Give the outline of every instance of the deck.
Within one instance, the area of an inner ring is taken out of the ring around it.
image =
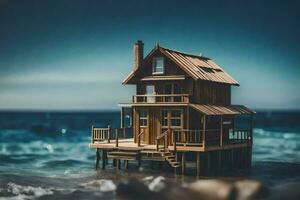
[[[156,151],[157,147],[156,145],[142,144],[141,143],[139,147],[137,143],[134,143],[134,139],[132,138],[128,138],[126,139],[119,139],[118,142],[118,146],[116,146],[116,140],[110,140],[110,142],[107,141],[107,140],[99,142],[90,143],[89,146],[91,148],[107,149],[107,150],[111,149],[112,150],[124,149],[128,149],[144,151],[150,150],[152,151]],[[199,152],[214,151],[226,149],[238,148],[245,147],[249,146],[249,143],[243,142],[235,142],[237,143],[224,144],[223,146],[215,145],[206,146],[205,148],[202,146],[195,146],[177,145],[176,147],[176,151],[181,152]],[[167,147],[169,151],[174,151],[174,145],[170,145]],[[159,146],[162,147],[162,145]]]

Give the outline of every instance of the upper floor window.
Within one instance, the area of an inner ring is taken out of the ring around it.
[[[162,57],[157,57],[153,59],[153,74],[163,74],[164,72],[164,58]]]

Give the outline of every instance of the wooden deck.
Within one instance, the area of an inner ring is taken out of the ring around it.
[[[156,145],[140,144],[140,146],[139,147],[137,143],[134,143],[134,139],[130,138],[126,139],[118,139],[118,147],[116,147],[116,141],[111,139],[109,143],[107,140],[100,142],[96,142],[88,144],[90,148],[96,148],[109,150],[110,149],[114,150],[121,149],[125,149],[140,150],[144,151],[149,150],[155,151],[156,149]],[[208,146],[205,147],[201,146],[182,146],[178,145],[176,148],[176,151],[181,152],[199,152],[214,151],[226,149],[240,148],[249,146],[249,144],[245,143],[237,143],[235,144],[224,144],[222,147],[218,145]],[[169,151],[174,151],[174,146],[168,146]]]

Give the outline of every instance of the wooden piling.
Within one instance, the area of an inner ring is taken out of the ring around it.
[[[182,159],[181,163],[182,161],[181,166],[182,170],[182,174],[186,173],[185,172],[186,163],[185,160],[186,162],[185,157],[185,152],[182,152],[181,161]]]
[[[210,163],[211,165],[210,160],[210,152],[207,152],[207,174],[209,174],[210,170]]]
[[[129,161],[130,160],[124,160],[124,165],[125,169],[128,169]]]
[[[200,173],[200,152],[197,152],[196,155],[196,169],[197,177],[199,177]]]
[[[121,169],[120,159],[117,159],[116,163],[117,161],[117,169]]]
[[[106,165],[107,154],[106,150],[103,149],[102,152],[102,169],[105,169]]]
[[[96,160],[95,169],[98,170],[99,168],[99,163],[100,157],[99,148],[97,148],[96,151]]]

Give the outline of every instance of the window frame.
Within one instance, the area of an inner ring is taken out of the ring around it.
[[[149,115],[147,110],[140,110],[139,113],[139,127],[148,127],[149,117]],[[141,113],[145,113],[146,115],[147,116],[142,116]],[[140,122],[143,121],[143,123]],[[144,123],[145,122],[147,123]]]
[[[152,74],[164,74],[165,72],[165,58],[163,57],[154,57],[152,61]],[[161,71],[157,71],[158,67],[157,69],[157,61],[161,59],[162,61],[162,67],[160,67],[158,68],[163,70]]]
[[[169,128],[167,127],[174,128],[182,128],[183,126],[183,109],[163,109],[161,112],[161,127],[164,128]],[[180,112],[180,116],[178,117],[172,117],[172,111],[178,111]],[[175,127],[172,123],[172,120],[178,120],[179,119],[180,121],[180,125],[178,126],[176,125]],[[163,123],[166,121],[164,120],[167,120],[167,124]],[[167,115],[165,116],[164,114],[166,111]]]

